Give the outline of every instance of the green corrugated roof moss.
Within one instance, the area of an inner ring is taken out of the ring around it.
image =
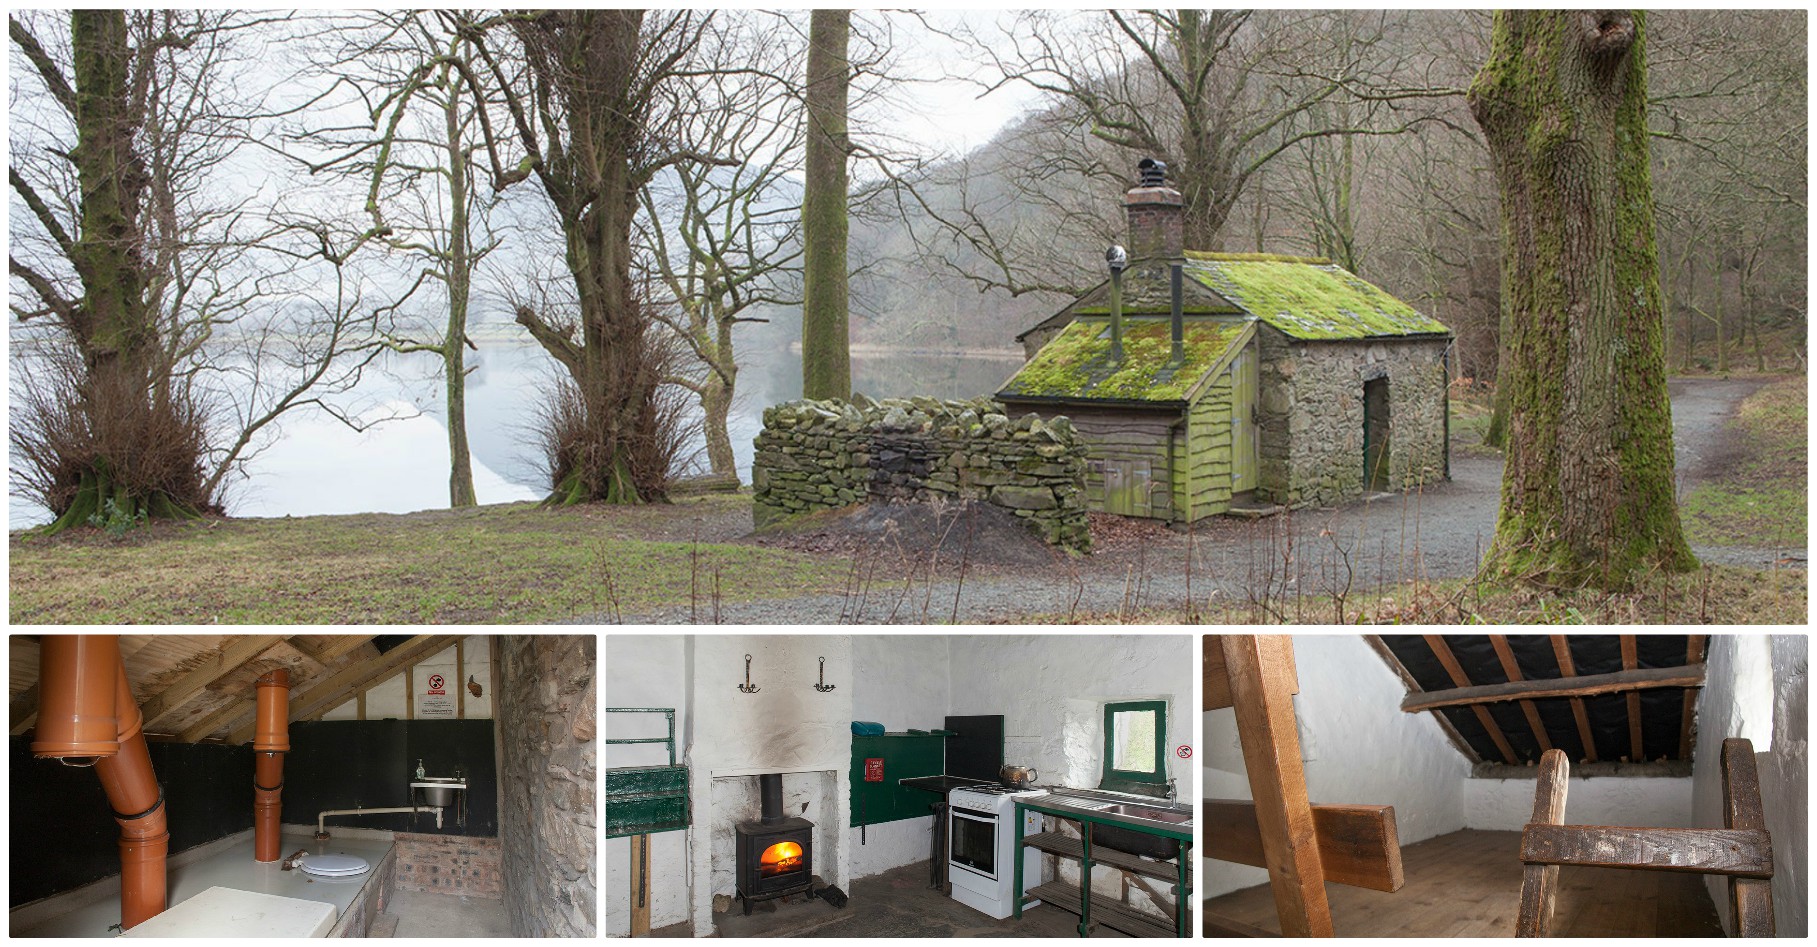
[[[1338,266],[1256,254],[1189,254],[1186,273],[1287,335],[1301,339],[1351,339],[1449,332],[1446,326]]]
[[[1157,320],[1134,320],[1124,323],[1124,360],[1113,369],[1109,364],[1110,346],[1108,321],[1082,320],[1073,323],[1045,346],[1005,385],[999,395],[1169,402],[1181,401],[1245,329],[1242,322],[1196,322],[1183,327],[1183,363],[1177,368],[1170,367],[1171,347],[1169,322]]]
[[[1187,250],[1182,255],[1189,260],[1220,262],[1268,262],[1295,263],[1324,266],[1332,263],[1331,259],[1320,257],[1305,257],[1265,253],[1228,253]]]

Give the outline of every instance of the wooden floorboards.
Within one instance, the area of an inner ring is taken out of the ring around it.
[[[1520,833],[1465,830],[1403,847],[1404,888],[1393,894],[1333,884],[1326,888],[1336,935],[1354,937],[1513,937],[1521,890]],[[1560,867],[1553,935],[1571,937],[1718,937],[1723,935],[1701,875],[1571,867]],[[1206,901],[1206,912],[1275,932],[1280,931],[1269,887],[1263,884]]]

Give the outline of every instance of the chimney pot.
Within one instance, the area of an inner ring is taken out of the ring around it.
[[[1151,157],[1144,157],[1138,165],[1139,186],[1144,188],[1157,187],[1164,187],[1167,164]]]

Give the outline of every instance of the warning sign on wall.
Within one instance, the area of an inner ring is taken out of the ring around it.
[[[430,674],[427,680],[427,687],[423,692],[416,695],[416,718],[454,718],[456,714],[456,701],[454,696],[448,692],[445,679],[442,674]]]

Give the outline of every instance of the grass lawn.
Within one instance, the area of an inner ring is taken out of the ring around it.
[[[841,560],[731,543],[691,542],[687,524],[699,518],[727,518],[749,508],[748,496],[690,498],[667,507],[585,507],[551,510],[520,504],[399,515],[375,514],[154,524],[116,538],[100,530],[78,529],[49,539],[15,532],[10,539],[10,622],[15,623],[298,623],[538,622],[696,604],[702,621],[711,621],[715,569],[722,601],[840,590],[850,568]]]
[[[1807,519],[1807,388],[1803,375],[1773,382],[1742,401],[1734,423],[1735,448],[1740,452],[1734,462],[1717,480],[1699,485],[1682,498],[1680,511],[1688,537],[1694,542],[1716,545],[1778,546],[1801,549],[1806,543]]]

